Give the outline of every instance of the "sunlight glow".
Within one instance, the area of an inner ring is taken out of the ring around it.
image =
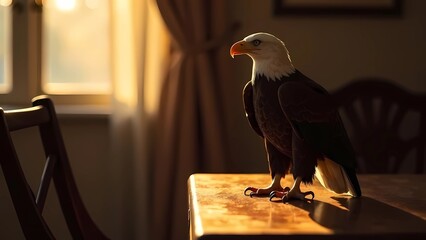
[[[115,98],[119,103],[132,109],[137,105],[137,90],[135,58],[135,49],[133,25],[132,16],[132,5],[127,1],[115,0],[113,1],[114,17],[113,25],[114,32],[113,36],[114,62],[114,86],[113,86]]]
[[[91,9],[95,9],[99,7],[101,3],[100,4],[100,0],[85,0],[85,4],[87,8]]]
[[[0,0],[0,5],[6,7],[10,6],[12,4],[12,0]]]
[[[12,13],[11,8],[0,7],[0,63],[0,93],[9,93],[12,89],[12,43],[11,39],[12,29],[11,31]],[[7,5],[9,1],[5,0],[0,0],[1,5],[4,6],[3,4]]]
[[[43,18],[43,39],[42,55],[43,61],[42,68],[42,89],[45,93],[52,94],[111,94],[111,79],[112,75],[111,66],[111,31],[110,0],[105,0],[101,1],[91,0],[93,9],[86,8],[82,0],[55,0],[53,1],[44,1]]]
[[[55,0],[55,4],[58,10],[65,11],[71,11],[75,9],[76,7],[76,0]]]
[[[57,83],[47,82],[43,84],[43,90],[48,93],[52,93],[61,95],[62,94],[72,95],[73,94],[103,94],[111,91],[110,86],[106,84],[102,84],[90,82],[77,83],[73,82],[68,82]]]
[[[168,32],[162,19],[159,11],[155,4],[151,2],[149,5],[148,18],[149,23],[147,28],[146,46],[146,59],[150,59],[145,63],[146,68],[144,78],[144,101],[146,114],[154,115],[158,112],[160,95],[161,93],[161,88],[166,72],[164,68],[167,64],[169,52],[169,48],[168,48],[170,40]],[[156,46],[154,47],[148,47],[150,46]]]

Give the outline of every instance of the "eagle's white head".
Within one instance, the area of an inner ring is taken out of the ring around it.
[[[254,80],[257,75],[264,75],[269,80],[277,80],[284,76],[288,76],[296,71],[291,61],[288,51],[283,42],[272,34],[260,32],[248,36],[242,40],[233,44],[230,50],[231,56],[246,54],[252,58],[253,62],[253,67],[252,80]]]

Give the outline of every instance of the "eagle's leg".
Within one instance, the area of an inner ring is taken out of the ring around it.
[[[290,190],[290,188],[286,187],[287,188],[282,188],[280,181],[282,177],[282,175],[280,174],[275,174],[273,179],[271,183],[268,187],[264,188],[261,188],[247,187],[244,192],[244,195],[252,197],[255,196],[270,196],[271,193],[277,191],[282,192],[286,192]]]
[[[277,191],[272,192],[270,196],[270,200],[275,197],[280,198],[281,198],[284,203],[289,201],[293,199],[302,200],[313,200],[315,194],[311,191],[303,192],[301,192],[300,188],[300,184],[302,180],[302,178],[301,177],[297,177],[294,182],[293,186],[292,187],[289,191],[285,192]],[[309,195],[313,196],[312,197],[311,199],[305,198]]]

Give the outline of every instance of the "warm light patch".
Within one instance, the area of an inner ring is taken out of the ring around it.
[[[85,4],[87,8],[92,9],[97,9],[100,5],[100,3],[101,5],[100,0],[85,0]]]
[[[166,70],[164,66],[168,66],[165,62],[169,53],[169,36],[161,17],[157,7],[152,3],[149,5],[148,18],[149,23],[147,27],[147,36],[146,59],[150,59],[146,63],[146,68],[144,78],[144,100],[145,110],[148,114],[153,115],[158,111],[161,87],[162,85],[162,81],[165,76]],[[157,47],[150,47],[155,46]]]
[[[111,88],[110,84],[106,83],[92,83],[94,82],[75,83],[66,82],[60,83],[54,83],[48,82],[43,84],[43,90],[48,93],[52,93],[61,95],[86,94],[104,94],[108,92],[111,92]]]
[[[12,0],[0,0],[0,6],[8,7],[9,6],[12,4]]]
[[[132,6],[128,1],[115,0],[113,1],[114,17],[113,26],[114,32],[113,36],[114,62],[114,95],[117,102],[130,108],[134,108],[137,103],[137,91],[135,59],[134,36],[133,25],[134,23],[132,17]]]
[[[0,60],[0,93],[4,94],[5,93],[9,93],[12,89],[12,54],[11,37],[12,31],[11,27],[12,15],[12,9],[7,6],[11,4],[11,1],[5,0],[0,0]],[[6,7],[1,7],[1,6],[5,6]]]
[[[44,1],[38,0],[44,3],[43,15],[42,58],[43,56],[42,71],[42,89],[45,93],[66,95],[71,94],[110,94],[112,89],[111,82],[112,75],[111,66],[111,30],[110,1],[106,0],[87,0],[95,9],[88,10],[85,6],[83,0],[58,0]]]
[[[58,10],[65,11],[71,11],[75,9],[76,7],[76,0],[56,0],[55,3],[55,5]]]

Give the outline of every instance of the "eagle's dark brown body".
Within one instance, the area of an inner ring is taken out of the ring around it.
[[[297,70],[296,72],[287,77],[273,80],[257,75],[253,84],[252,80],[247,84],[244,90],[244,96],[246,111],[248,117],[251,125],[260,136],[264,138],[266,150],[268,154],[269,167],[272,177],[277,173],[284,175],[288,173],[291,167],[294,177],[302,177],[304,183],[311,183],[314,176],[317,160],[328,154],[321,149],[317,149],[305,141],[296,133],[294,123],[293,124],[287,119],[293,119],[301,123],[312,123],[318,121],[325,122],[337,129],[341,126],[339,117],[337,111],[330,108],[331,104],[316,107],[318,111],[310,111],[310,109],[304,108],[304,103],[315,99],[308,99],[313,96],[316,98],[320,97],[328,103],[330,103],[330,97],[326,90]],[[297,96],[299,94],[303,95],[305,92],[293,92],[287,93],[288,97],[292,101],[284,102],[283,97],[279,94],[282,90],[284,85],[291,86],[287,83],[295,83],[303,86],[315,93],[315,95]],[[294,103],[293,99],[301,99],[302,101]],[[286,113],[292,115],[286,117]],[[297,161],[292,160],[297,157]],[[324,107],[328,109],[320,109]]]

